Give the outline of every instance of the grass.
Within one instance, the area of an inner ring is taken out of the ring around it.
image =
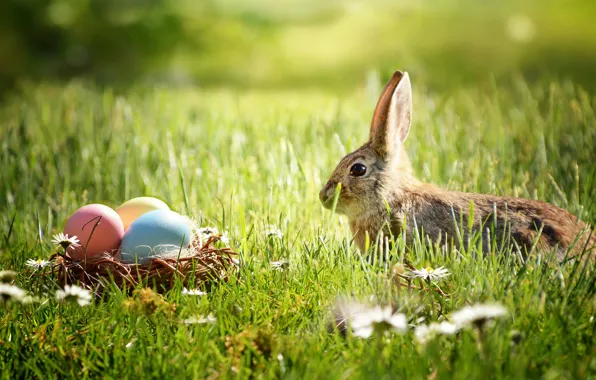
[[[29,305],[6,303],[0,310],[0,363],[2,378],[45,378],[72,377],[137,378],[141,372],[151,377],[184,378],[224,377],[305,378],[559,378],[592,378],[596,376],[596,279],[594,265],[556,264],[547,252],[539,252],[524,264],[514,255],[479,257],[474,251],[441,253],[420,245],[408,250],[398,243],[388,264],[372,263],[352,246],[346,221],[322,209],[316,195],[339,159],[364,141],[379,85],[371,82],[369,90],[338,96],[309,90],[301,93],[168,90],[132,90],[120,94],[75,83],[65,87],[45,85],[27,86],[5,104],[0,121],[0,232],[0,268],[19,271],[18,286],[49,300]],[[595,193],[596,183],[596,98],[569,83],[543,83],[531,88],[522,80],[437,94],[414,80],[414,124],[406,146],[419,177],[452,189],[521,196],[549,201],[581,216],[593,225],[596,221]],[[69,215],[85,203],[102,203],[115,207],[132,196],[158,196],[174,209],[230,232],[233,246],[241,252],[244,262],[240,279],[216,286],[204,297],[182,296],[180,283],[160,301],[147,294],[132,299],[116,288],[87,307],[57,303],[53,296],[57,285],[32,273],[24,264],[28,258],[45,258],[51,254],[50,236],[60,231]],[[415,325],[419,317],[432,321],[474,302],[499,302],[509,309],[509,316],[489,327],[480,352],[474,332],[466,330],[456,336],[441,337],[424,346],[417,344],[412,331],[386,339],[363,340],[328,331],[333,306],[340,295],[394,305]],[[448,295],[439,297],[436,292],[398,287],[391,270],[407,256],[415,266],[446,266],[453,274],[439,284]],[[218,320],[212,324],[185,325],[179,321],[192,316],[210,314]],[[266,237],[268,225],[278,226],[284,234],[281,240]],[[289,260],[286,271],[272,271],[270,261]],[[141,305],[153,302],[156,312],[124,305]]]

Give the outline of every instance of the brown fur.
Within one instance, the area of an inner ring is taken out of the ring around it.
[[[496,249],[513,247],[524,257],[534,248],[550,250],[555,249],[559,258],[563,260],[572,246],[572,254],[580,253],[585,248],[596,250],[596,237],[586,224],[568,212],[545,202],[509,197],[447,191],[421,182],[415,178],[407,155],[402,147],[410,128],[412,114],[410,81],[407,73],[396,72],[384,89],[373,115],[369,142],[343,158],[320,193],[321,201],[326,208],[332,207],[336,186],[342,183],[336,210],[348,216],[355,241],[360,250],[364,252],[367,233],[373,244],[379,234],[398,236],[405,231],[407,244],[411,245],[417,233],[423,232],[425,242],[467,246],[470,236],[482,232],[482,248],[485,253]],[[365,176],[357,177],[350,174],[350,169],[355,162],[367,167]],[[469,227],[471,203],[473,203],[473,219]],[[496,247],[492,245],[492,241],[497,243]]]

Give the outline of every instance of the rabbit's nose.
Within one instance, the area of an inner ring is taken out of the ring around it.
[[[321,203],[325,203],[327,199],[327,186],[325,186],[319,193],[319,198]]]
[[[330,193],[330,189],[333,189],[336,185],[332,182],[328,182],[320,192],[319,195],[320,202],[324,204],[327,203],[331,195]]]

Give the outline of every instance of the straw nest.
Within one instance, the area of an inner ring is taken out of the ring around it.
[[[220,240],[220,236],[211,236],[202,242],[198,233],[188,248],[169,256],[160,257],[143,264],[133,264],[121,262],[116,255],[107,255],[79,260],[72,259],[68,254],[56,253],[52,257],[55,263],[52,268],[51,274],[58,279],[60,286],[76,284],[97,291],[102,289],[111,284],[132,289],[140,285],[155,287],[159,291],[165,291],[172,288],[176,279],[181,280],[185,286],[210,286],[215,282],[226,281],[237,272],[237,262],[234,257],[238,254],[229,248],[219,248],[216,243]]]

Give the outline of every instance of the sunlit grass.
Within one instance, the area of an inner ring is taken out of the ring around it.
[[[185,378],[260,374],[265,377],[335,378],[356,377],[421,377],[453,371],[456,377],[537,377],[542,375],[584,378],[594,374],[596,285],[593,266],[557,265],[545,251],[523,264],[516,255],[478,257],[477,252],[443,252],[418,244],[411,250],[397,243],[391,262],[372,265],[351,244],[346,221],[321,208],[316,195],[339,159],[366,139],[376,91],[337,95],[313,92],[271,92],[135,90],[120,94],[74,84],[66,87],[34,86],[8,102],[0,120],[0,194],[1,268],[20,272],[16,284],[48,302],[2,305],[0,312],[0,360],[5,378],[62,376],[123,378],[147,375]],[[430,92],[414,80],[414,124],[406,146],[419,177],[452,189],[520,196],[549,201],[580,215],[593,225],[596,220],[595,194],[596,122],[594,97],[568,83],[544,83],[531,89],[521,80],[488,88],[464,88],[448,93]],[[141,195],[160,197],[174,209],[228,232],[244,263],[239,278],[213,288],[204,296],[183,295],[181,283],[165,295],[163,310],[147,315],[130,306],[131,299],[114,287],[92,305],[59,304],[54,297],[56,285],[32,273],[25,260],[49,257],[51,234],[60,232],[67,217],[81,205],[98,202],[115,207],[127,199]],[[425,348],[417,344],[412,332],[373,342],[328,332],[332,308],[339,296],[352,296],[362,301],[396,305],[412,325],[448,318],[451,312],[476,302],[499,302],[509,310],[509,316],[489,328],[482,353],[472,331],[431,341]],[[452,274],[440,283],[444,296],[415,279],[409,288],[397,285],[396,271],[406,255],[416,268],[445,266]],[[184,324],[183,320],[211,315],[217,319],[214,323]],[[278,227],[284,236],[267,236],[271,226]],[[270,262],[286,260],[283,270],[274,270]]]

